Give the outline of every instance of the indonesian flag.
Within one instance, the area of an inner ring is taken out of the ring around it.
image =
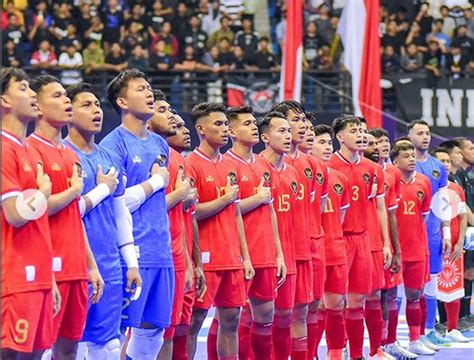
[[[280,81],[280,101],[287,100],[294,100],[301,101],[302,70],[303,50],[303,0],[291,0],[287,2],[286,22],[287,21],[284,47]]]
[[[349,0],[346,4],[343,10],[339,24],[338,31],[344,46],[343,63],[351,74],[352,80],[352,92],[354,111],[355,115],[362,116],[368,121],[368,127],[382,127],[382,91],[380,86],[381,74],[381,61],[380,46],[379,23],[379,0]]]

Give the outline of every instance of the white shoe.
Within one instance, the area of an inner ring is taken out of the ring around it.
[[[408,350],[413,353],[419,355],[433,355],[437,352],[427,347],[421,340],[417,340],[409,343]]]
[[[426,336],[422,336],[420,339],[420,340],[423,344],[426,347],[434,351],[439,351],[441,348],[437,345],[433,344]]]
[[[384,351],[392,356],[397,359],[416,359],[417,355],[409,351],[404,348],[397,342],[394,343],[390,344],[389,344],[384,347]]]
[[[454,342],[464,343],[468,343],[470,341],[469,338],[465,337],[459,330],[455,329],[452,330],[446,333],[445,337]]]

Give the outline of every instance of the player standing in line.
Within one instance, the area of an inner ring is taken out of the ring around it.
[[[292,312],[295,305],[296,281],[297,272],[295,256],[295,233],[296,215],[294,210],[297,203],[303,201],[297,197],[298,189],[298,174],[295,168],[284,161],[284,157],[291,149],[292,137],[291,128],[284,114],[272,111],[265,115],[259,122],[259,131],[261,139],[265,145],[265,150],[259,154],[271,165],[272,193],[274,199],[280,240],[287,270],[287,276],[285,281],[278,289],[278,293],[275,302],[275,312],[272,331],[273,347],[273,359],[278,360],[287,360],[291,353],[291,336],[290,331],[292,319]]]
[[[458,197],[456,204],[457,208],[452,210],[456,211],[456,216],[451,219],[451,233],[453,238],[451,255],[449,259],[454,262],[463,255],[463,247],[466,229],[467,227],[467,214],[465,193],[459,185],[452,181],[449,181],[448,185],[448,189],[456,193]],[[464,343],[469,342],[469,339],[462,334],[458,329],[460,308],[461,306],[461,299],[458,299],[451,302],[442,303],[445,307],[447,322],[447,328],[446,337],[452,341]],[[445,167],[448,174],[451,173],[451,166],[452,148],[450,155],[450,151],[442,147],[434,150],[434,155],[438,160],[442,162]],[[447,145],[445,141],[444,143],[445,147]],[[448,143],[449,145],[453,143]]]
[[[384,351],[397,358],[402,357],[408,359],[416,358],[417,355],[412,353],[400,346],[396,339],[399,312],[398,308],[397,295],[398,285],[402,285],[403,281],[400,270],[401,262],[401,258],[400,247],[398,237],[398,226],[396,216],[396,210],[400,196],[400,173],[398,169],[388,162],[391,147],[388,132],[380,128],[374,128],[369,130],[370,134],[375,137],[376,144],[379,152],[379,162],[384,172],[384,176],[386,193],[385,202],[387,210],[389,227],[389,235],[391,242],[391,247],[392,257],[391,266],[384,271],[385,285],[381,293],[383,320],[382,345],[384,345]],[[397,205],[395,207],[392,200],[395,195]]]
[[[194,357],[196,346],[197,335],[212,304],[216,307],[216,316],[214,320],[214,328],[218,327],[217,336],[210,332],[208,340],[208,358],[214,358],[216,347],[218,358],[238,359],[238,329],[240,314],[240,307],[246,302],[244,278],[248,281],[255,275],[250,259],[240,209],[237,203],[239,196],[238,180],[233,162],[221,155],[219,150],[228,143],[228,123],[225,106],[221,104],[205,102],[193,107],[192,116],[200,141],[199,146],[186,158],[186,171],[197,189],[199,201],[196,205],[196,218],[198,222],[200,243],[208,291],[195,301],[190,330],[190,337],[195,342],[191,346],[189,356]]]
[[[255,271],[255,275],[252,280],[246,283],[246,292],[248,301],[241,314],[239,330],[239,359],[250,359],[250,353],[258,359],[271,359],[272,351],[272,326],[274,315],[274,301],[277,295],[277,286],[285,281],[286,275],[286,269],[278,232],[278,226],[273,205],[270,170],[268,163],[262,158],[253,154],[252,150],[259,140],[259,134],[252,108],[247,106],[227,109],[227,115],[229,122],[229,134],[232,140],[233,146],[224,156],[233,162],[236,169],[239,182],[240,205],[251,261]]]
[[[27,141],[36,159],[43,163],[45,173],[49,175],[52,183],[52,193],[48,200],[48,210],[53,250],[53,269],[62,299],[62,308],[54,319],[52,356],[56,359],[75,359],[78,343],[82,337],[87,315],[88,297],[87,278],[92,283],[93,293],[90,299],[92,304],[97,304],[103,292],[104,283],[90,248],[81,218],[78,201],[83,189],[83,180],[81,176],[79,158],[73,151],[62,143],[61,130],[72,121],[72,104],[58,78],[48,75],[40,75],[31,82],[32,89],[37,93],[40,110],[34,133],[28,137]],[[67,229],[67,239],[63,238],[65,229]]]
[[[442,256],[450,254],[451,248],[451,234],[449,221],[443,221],[442,224],[440,220],[431,210],[427,225],[429,247],[430,269],[431,280],[425,285],[424,294],[421,299],[422,313],[427,318],[421,321],[427,325],[422,326],[422,340],[426,345],[434,350],[440,350],[439,345],[444,345],[450,342],[444,338],[434,330],[436,320],[437,300],[437,275],[441,270]],[[431,140],[430,128],[426,122],[422,120],[414,120],[408,126],[408,137],[412,142],[415,147],[417,160],[416,167],[417,172],[425,175],[430,179],[433,197],[440,190],[447,187],[448,184],[447,173],[442,163],[428,153]],[[425,327],[429,334],[425,335]]]
[[[197,199],[196,189],[193,187],[189,189],[187,198],[183,201],[184,231],[186,231],[187,250],[188,254],[192,254],[192,258],[194,270],[195,286],[189,291],[184,294],[182,312],[179,323],[175,328],[175,333],[173,339],[173,359],[178,360],[188,360],[188,354],[187,346],[189,329],[195,296],[200,297],[206,288],[201,256],[199,245],[199,237],[197,225],[194,215],[194,210]],[[176,113],[174,113],[176,128],[176,134],[167,137],[167,141],[170,147],[180,154],[191,149],[191,141],[190,132],[182,118]]]
[[[434,355],[435,351],[427,347],[421,340],[422,318],[420,302],[421,296],[426,279],[428,246],[426,236],[426,222],[429,214],[431,202],[431,188],[429,179],[425,176],[416,172],[416,161],[415,148],[408,140],[400,140],[393,145],[390,155],[393,162],[401,173],[400,203],[397,209],[397,218],[399,226],[399,237],[402,256],[402,270],[406,299],[407,297],[406,312],[410,343],[408,349],[412,353],[420,355]]]
[[[343,234],[342,225],[346,211],[350,204],[350,191],[347,176],[329,167],[328,172],[328,196],[322,218],[322,224],[324,232],[324,242],[326,266],[326,276],[324,288],[323,302],[320,306],[321,319],[318,328],[323,325],[321,332],[325,330],[328,349],[328,359],[340,360],[345,343],[346,330],[343,311],[347,294],[348,272],[348,267],[346,251],[346,244]],[[331,127],[326,125],[316,125],[314,129],[315,136],[312,154],[318,159],[327,163],[333,154],[333,141],[334,133]],[[317,346],[314,354],[317,358]]]
[[[132,295],[124,290],[122,310],[122,329],[131,327],[131,336],[126,351],[127,359],[155,359],[162,345],[164,329],[170,325],[174,288],[174,272],[170,241],[168,216],[166,206],[165,189],[169,180],[169,173],[167,169],[169,158],[169,149],[165,140],[147,129],[147,121],[154,115],[154,105],[153,92],[143,73],[135,69],[123,71],[107,85],[107,98],[121,118],[121,125],[110,132],[100,143],[111,155],[114,162],[126,177],[125,201],[132,214],[133,224],[133,235],[143,283],[142,294],[138,300],[132,301]]]
[[[292,352],[291,357],[295,359],[302,359],[306,360],[308,351],[308,336],[306,320],[308,313],[308,305],[314,300],[313,287],[313,277],[311,243],[309,221],[315,186],[315,176],[309,156],[298,150],[298,146],[302,143],[306,133],[305,112],[301,104],[296,101],[288,100],[273,106],[272,111],[280,112],[285,116],[291,127],[292,135],[292,142],[290,151],[284,158],[286,163],[293,166],[297,170],[299,178],[298,185],[298,197],[301,201],[296,203],[294,210],[296,222],[295,227],[295,254],[297,270],[296,284],[295,305],[292,316],[291,332]]]
[[[55,283],[51,266],[53,255],[46,206],[44,202],[44,212],[28,218],[21,210],[23,205],[18,206],[23,191],[33,189],[41,193],[46,202],[51,195],[51,182],[48,175],[44,174],[42,164],[34,162],[28,152],[25,141],[28,124],[37,119],[38,113],[36,94],[30,87],[26,73],[22,69],[3,68],[1,72],[2,84],[2,159],[1,172],[2,178],[1,195],[2,217],[2,347],[1,351],[4,359],[31,358],[40,359],[44,350],[49,349],[52,343],[53,316],[57,314],[61,305],[61,298]]]
[[[189,180],[185,177],[184,158],[176,151],[170,148],[170,153],[168,169],[170,173],[170,180],[166,190],[166,200],[170,226],[171,244],[174,264],[175,276],[175,284],[173,306],[171,318],[171,326],[165,330],[164,337],[164,342],[159,354],[158,359],[164,360],[172,358],[173,353],[173,340],[175,328],[180,322],[180,315],[182,312],[184,297],[184,293],[191,290],[193,278],[192,264],[187,249],[187,244],[183,212],[183,201],[187,196],[190,189]],[[160,90],[154,90],[155,111],[154,115],[148,122],[149,129],[165,139],[169,136],[175,135],[177,131],[174,114],[168,102],[164,93]]]
[[[320,301],[323,297],[326,274],[324,239],[324,232],[321,223],[321,216],[328,193],[328,171],[326,166],[322,161],[311,154],[313,148],[315,135],[313,128],[313,124],[317,121],[314,113],[308,112],[305,119],[306,131],[305,138],[297,148],[302,152],[308,155],[311,162],[317,184],[314,193],[314,200],[310,207],[312,214],[309,221],[311,245],[312,264],[313,272],[313,288],[314,300],[309,304],[307,320],[308,342],[308,351],[307,358],[310,360],[317,356],[317,348],[324,332],[326,315],[323,310],[319,308]]]
[[[333,154],[327,165],[339,171],[348,177],[350,190],[351,202],[346,214],[343,226],[344,237],[347,244],[347,251],[349,272],[347,306],[345,313],[345,319],[350,348],[350,357],[356,359],[361,358],[363,354],[364,326],[364,311],[365,299],[371,291],[371,279],[366,276],[371,273],[371,261],[370,242],[368,236],[368,226],[367,222],[369,201],[373,186],[372,182],[374,178],[374,168],[362,159],[359,153],[363,148],[363,132],[360,119],[352,115],[342,115],[333,121],[333,130],[340,144],[341,149]]]
[[[123,284],[120,253],[128,270],[126,276],[126,291],[134,293],[142,284],[133,239],[131,215],[125,204],[123,178],[118,173],[109,154],[101,147],[95,144],[95,135],[102,131],[103,113],[99,101],[89,84],[82,83],[67,88],[67,96],[71,99],[73,110],[73,120],[68,126],[68,136],[64,142],[79,156],[84,184],[83,194],[80,203],[81,214],[92,251],[94,255],[105,283],[103,296],[100,302],[89,307],[86,324],[82,341],[87,342],[88,351],[87,359],[120,359],[120,328]],[[135,297],[139,296],[139,289]]]

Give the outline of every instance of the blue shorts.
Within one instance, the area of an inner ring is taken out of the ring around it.
[[[437,274],[441,272],[442,268],[442,241],[439,233],[429,238],[429,242],[428,240],[430,255],[430,274]]]
[[[170,326],[174,295],[175,281],[174,272],[174,268],[140,268],[140,272],[143,282],[143,286],[141,295],[137,301],[130,301],[131,293],[126,293],[123,287],[123,295],[121,325],[122,328],[131,327],[139,327],[144,322],[151,324],[159,328],[166,328]],[[127,269],[123,267],[124,280]]]
[[[120,320],[122,303],[123,287],[122,280],[116,280],[114,281],[106,281],[105,283],[103,296],[97,304],[89,306],[85,329],[84,330],[82,341],[88,341],[102,346],[111,340],[119,337]],[[89,294],[92,294],[92,286],[89,284]]]

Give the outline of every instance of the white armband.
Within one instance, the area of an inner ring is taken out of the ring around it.
[[[110,195],[110,189],[106,184],[102,183],[100,183],[93,189],[86,194],[84,195],[91,201],[93,209],[95,207],[108,196]]]
[[[451,240],[451,231],[450,226],[445,226],[444,224],[442,227],[443,239],[450,240]]]
[[[147,181],[151,186],[153,188],[153,192],[155,192],[163,188],[164,186],[164,180],[162,176],[158,174],[153,174]]]
[[[78,202],[79,209],[81,217],[85,216],[86,206],[85,200],[83,196],[81,196]]]
[[[130,187],[125,190],[125,202],[126,206],[132,213],[137,210],[146,199],[146,195],[144,190],[142,186],[139,184],[134,186]]]
[[[133,220],[131,215],[125,203],[125,196],[113,198],[114,211],[115,215],[118,234],[118,245],[122,256],[128,268],[134,267],[138,268],[138,263],[137,256],[135,250],[133,234]]]

